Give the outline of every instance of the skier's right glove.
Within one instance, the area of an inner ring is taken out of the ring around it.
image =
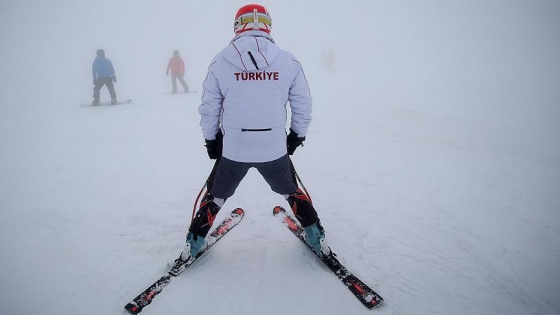
[[[222,145],[223,135],[220,130],[216,135],[216,138],[213,140],[209,140],[205,139],[205,146],[207,150],[208,155],[210,159],[216,159],[222,156]]]
[[[297,133],[292,129],[290,127],[290,132],[287,137],[287,151],[289,155],[293,155],[293,154],[298,146],[303,145],[303,143],[306,139],[306,137],[299,137]]]
[[[112,79],[113,82],[117,82],[117,80],[116,76],[113,76]]]

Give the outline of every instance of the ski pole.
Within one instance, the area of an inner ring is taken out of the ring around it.
[[[193,210],[192,212],[191,223],[194,219],[194,218],[197,206],[199,202],[199,199],[203,192],[207,186],[208,181],[205,181],[204,185],[203,186],[199,192],[196,198],[195,202],[193,206]]]
[[[294,177],[301,186],[303,188],[304,192],[312,205],[312,201],[311,197],[302,181],[294,167],[292,160],[289,158],[290,163],[292,171]],[[297,182],[296,185],[297,187]]]
[[[220,159],[221,158],[217,158],[209,175],[201,189],[198,194],[193,206],[191,221],[194,220],[196,209],[199,203],[200,196],[202,195],[206,187],[206,192],[210,191],[212,185],[213,179],[215,175],[218,163]]]

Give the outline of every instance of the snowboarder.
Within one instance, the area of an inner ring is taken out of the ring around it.
[[[197,255],[205,246],[205,239],[216,216],[226,200],[231,197],[250,168],[256,168],[273,190],[286,198],[296,218],[305,230],[308,244],[320,255],[330,253],[317,213],[308,197],[297,185],[289,157],[304,142],[311,121],[312,101],[308,84],[302,66],[292,54],[279,48],[271,37],[271,18],[266,8],[260,5],[252,4],[241,7],[235,16],[234,27],[235,36],[228,46],[215,57],[208,68],[208,73],[203,85],[202,103],[198,110],[201,117],[201,126],[209,159],[217,159],[215,175],[209,180],[208,191],[204,196],[187,234],[186,245],[179,259],[186,260]],[[286,131],[287,117],[286,103],[292,109],[288,135]]]
[[[178,79],[182,85],[185,93],[189,93],[189,88],[185,81],[183,77],[185,73],[185,65],[183,59],[182,59],[178,50],[174,50],[173,55],[169,60],[167,69],[166,74],[167,76],[171,71],[172,85],[172,93],[177,93],[177,87],[176,80]]]
[[[103,86],[106,85],[109,91],[111,98],[111,104],[116,106],[117,102],[116,95],[113,83],[118,81],[117,80],[112,62],[107,58],[105,56],[105,51],[102,49],[98,49],[96,52],[97,56],[94,60],[92,64],[92,72],[94,88],[93,101],[93,105],[100,105],[100,91]]]

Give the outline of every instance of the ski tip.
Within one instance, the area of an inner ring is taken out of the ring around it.
[[[384,303],[384,299],[376,293],[369,293],[362,302],[367,308],[372,309],[377,307]]]
[[[366,305],[367,308],[372,309],[376,308],[383,304],[384,301],[383,298],[379,297],[378,298],[374,300]]]
[[[281,206],[275,206],[273,210],[273,214],[276,215],[282,212],[283,212],[287,211]]]
[[[241,208],[237,208],[233,210],[232,213],[235,214],[240,215],[244,215],[245,213],[245,211]]]
[[[130,313],[133,314],[137,314],[141,312],[142,308],[138,307],[136,304],[132,303],[128,303],[124,308]]]

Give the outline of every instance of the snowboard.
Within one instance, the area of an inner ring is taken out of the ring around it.
[[[92,107],[101,106],[113,106],[117,105],[128,104],[132,103],[132,99],[128,99],[124,101],[119,101],[115,104],[111,104],[111,102],[110,101],[100,102],[100,104],[99,105],[95,105],[91,103],[80,103],[81,106],[94,106]]]
[[[177,93],[169,92],[164,92],[164,94],[194,94],[198,92],[196,91],[188,91],[186,92],[175,92]]]

